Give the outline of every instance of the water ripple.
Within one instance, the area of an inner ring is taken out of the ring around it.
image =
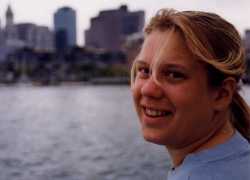
[[[0,107],[1,120],[0,125],[0,179],[3,180],[117,180],[149,180],[154,179],[161,180],[165,179],[170,163],[164,148],[144,142],[139,131],[137,119],[133,108],[129,87],[123,86],[94,86],[52,87],[38,88],[30,86],[24,87],[15,87],[1,88],[0,93],[0,102],[5,105]],[[250,91],[247,87],[246,91]]]

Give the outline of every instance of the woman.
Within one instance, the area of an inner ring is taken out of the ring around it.
[[[240,95],[238,86],[245,69],[245,59],[240,36],[233,26],[228,22],[217,15],[212,13],[193,11],[178,12],[174,10],[164,9],[159,11],[156,16],[152,18],[145,30],[146,36],[140,52],[134,62],[131,74],[131,87],[136,109],[140,120],[143,137],[148,141],[165,146],[170,154],[173,168],[168,172],[168,180],[237,180],[250,180],[250,116],[249,107]]]

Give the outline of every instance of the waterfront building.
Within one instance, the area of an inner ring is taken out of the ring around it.
[[[245,47],[248,55],[249,53],[250,55],[250,29],[246,29],[248,30],[245,30],[245,35],[244,39]]]
[[[139,51],[140,50],[144,40],[144,33],[142,32],[138,33],[135,33],[131,35],[126,38],[126,41],[124,45],[126,54],[127,54],[127,59],[129,68],[129,70],[133,62],[137,55],[138,55]]]
[[[76,11],[70,7],[61,7],[63,8],[59,8],[54,15],[54,21],[55,41],[55,45],[58,50],[63,50],[76,45]]]
[[[54,49],[53,44],[53,34],[49,29],[48,27],[44,26],[38,26],[34,24],[30,23],[20,23],[15,25],[18,32],[18,40],[19,40],[23,42],[25,47],[28,47],[36,50],[51,51]]]
[[[10,26],[14,25],[14,15],[12,10],[10,6],[11,5],[8,5],[7,10],[5,15],[6,19],[6,26]]]
[[[6,11],[5,17],[6,19],[6,23],[4,31],[4,34],[5,42],[9,41],[13,41],[13,40],[17,39],[17,32],[14,22],[14,14],[12,10],[10,5],[9,5]]]
[[[5,15],[5,20],[6,24],[0,30],[0,61],[4,61],[9,53],[13,52],[14,51],[21,46],[22,48],[22,44],[17,38],[17,32],[16,27],[14,23],[14,14],[10,5],[8,5]]]
[[[113,51],[122,50],[127,37],[128,36],[134,33],[142,32],[144,25],[145,19],[145,15],[144,11],[137,11],[131,12],[126,5],[121,5],[119,9],[107,10],[101,11],[97,17],[91,18],[90,27],[89,29],[85,31],[85,46],[90,47],[97,48],[101,48]]]
[[[246,74],[244,78],[243,77],[243,82],[244,82],[249,84],[250,82],[250,29],[246,29],[248,30],[245,30],[244,42],[246,53],[246,66],[247,64]]]
[[[36,42],[35,49],[39,50],[52,51],[54,50],[54,33],[46,26],[37,26],[36,33],[37,33],[36,36]]]
[[[1,20],[0,23],[0,48],[4,43],[4,37],[3,30],[1,24]]]
[[[35,41],[36,39],[36,25],[31,23],[19,23],[21,24],[17,24],[16,26],[18,33],[18,39],[24,42],[26,47],[32,48],[35,47],[36,43]]]
[[[11,53],[12,53],[18,49],[20,49],[26,47],[36,50],[45,51],[53,51],[54,47],[53,34],[53,32],[49,30],[49,28],[45,26],[38,26],[34,24],[30,23],[20,23],[18,24],[14,22],[14,14],[10,5],[7,8],[5,15],[6,21],[5,27],[1,28],[0,26],[0,60],[6,60],[7,56]]]

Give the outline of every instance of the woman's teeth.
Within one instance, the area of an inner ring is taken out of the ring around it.
[[[154,109],[145,108],[144,111],[145,109],[145,114],[149,116],[154,117],[166,116],[168,113],[169,112]]]

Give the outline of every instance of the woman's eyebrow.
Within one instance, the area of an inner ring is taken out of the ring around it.
[[[183,69],[187,69],[187,67],[181,64],[173,63],[167,63],[160,65],[164,68],[174,68]]]
[[[148,63],[144,60],[140,59],[136,59],[135,62],[137,64],[144,65],[148,65]]]

